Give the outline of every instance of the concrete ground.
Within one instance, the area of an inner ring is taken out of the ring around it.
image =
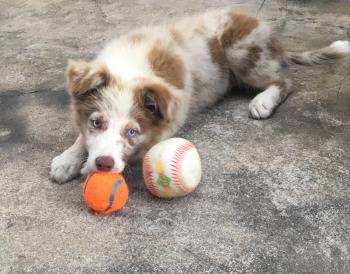
[[[349,59],[337,66],[310,69],[295,67],[290,72],[295,83],[295,92],[277,111],[271,119],[264,121],[255,121],[248,118],[247,106],[251,96],[239,94],[228,96],[215,107],[196,116],[178,135],[191,140],[198,147],[203,163],[203,179],[196,192],[184,198],[169,200],[156,199],[149,194],[142,182],[139,168],[135,167],[129,180],[130,196],[127,205],[119,213],[99,219],[88,212],[82,199],[82,178],[60,186],[50,182],[48,176],[51,159],[70,145],[76,136],[71,123],[68,104],[69,100],[64,87],[64,73],[66,60],[70,58],[91,58],[107,40],[133,28],[171,18],[233,4],[256,13],[262,1],[203,0],[189,1],[148,0],[122,1],[17,0],[7,1],[2,0],[0,7],[0,273],[7,273],[244,273],[349,273],[350,265],[350,73]],[[335,40],[350,38],[350,1],[304,1],[266,0],[259,14],[275,27],[289,49],[303,50],[324,46]]]

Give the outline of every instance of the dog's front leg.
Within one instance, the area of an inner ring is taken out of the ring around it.
[[[80,175],[80,170],[86,158],[86,154],[87,154],[83,138],[81,133],[73,145],[61,154],[53,159],[51,166],[51,170],[50,175],[51,179],[59,183],[64,183]]]

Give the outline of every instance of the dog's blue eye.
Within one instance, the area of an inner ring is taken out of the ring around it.
[[[135,137],[137,135],[137,131],[134,129],[129,129],[127,133],[128,136],[131,137]]]
[[[94,120],[91,120],[91,123],[93,127],[94,128],[98,129],[101,128],[102,124],[100,120],[96,119],[92,119]]]

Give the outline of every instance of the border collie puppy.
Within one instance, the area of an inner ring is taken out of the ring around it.
[[[110,43],[91,62],[81,61],[69,61],[66,73],[73,114],[80,134],[74,144],[60,155],[53,159],[51,167],[51,178],[60,183],[68,181],[82,173],[98,170],[122,172],[128,162],[142,158],[145,152],[154,144],[175,134],[190,115],[211,105],[240,82],[262,91],[249,103],[249,113],[253,119],[267,119],[291,91],[291,83],[284,71],[290,64],[309,65],[329,63],[350,54],[350,41],[338,41],[325,48],[299,53],[286,51],[269,26],[256,18],[230,9],[224,9],[185,19],[174,24],[152,27],[145,27],[120,37]]]

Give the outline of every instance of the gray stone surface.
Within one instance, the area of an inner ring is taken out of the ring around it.
[[[123,32],[145,24],[160,22],[165,17],[172,18],[234,3],[238,6],[256,13],[261,1],[202,0],[192,1],[141,0],[133,1],[78,1],[2,0],[0,4],[0,238],[0,273],[100,273],[104,272],[139,273],[349,273],[350,265],[350,174],[350,76],[349,59],[338,66],[311,69],[294,67],[290,72],[295,82],[295,92],[277,111],[271,119],[264,121],[255,121],[248,118],[247,108],[251,94],[235,93],[225,98],[213,108],[194,117],[178,135],[189,139],[197,145],[203,161],[203,179],[196,192],[184,198],[169,200],[156,199],[147,192],[140,177],[140,168],[134,167],[128,179],[131,193],[126,207],[114,215],[99,219],[88,212],[82,199],[80,179],[64,185],[53,184],[48,179],[50,160],[72,143],[76,134],[72,128],[69,112],[69,99],[64,89],[64,72],[66,60],[70,58],[91,58],[105,42]],[[350,1],[284,1],[269,0],[258,14],[275,26],[288,48],[301,50],[324,46],[335,40],[350,38]]]

